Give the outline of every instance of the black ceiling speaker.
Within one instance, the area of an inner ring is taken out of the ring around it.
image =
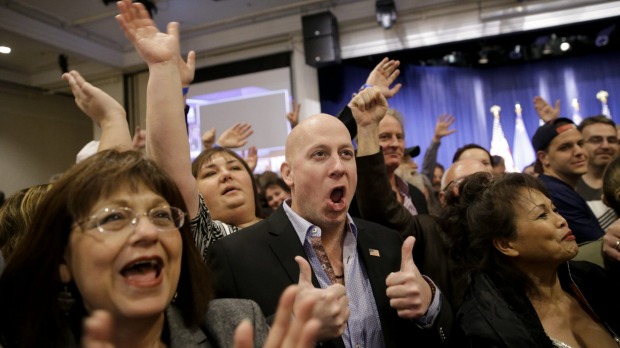
[[[318,67],[341,62],[341,56],[337,18],[329,11],[302,17],[302,27],[304,39],[304,47],[306,64],[316,67]]]

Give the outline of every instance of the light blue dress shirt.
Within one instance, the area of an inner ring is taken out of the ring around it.
[[[343,245],[343,260],[346,291],[349,302],[350,317],[342,337],[346,348],[359,348],[363,347],[376,348],[385,347],[378,311],[369,279],[357,253],[357,230],[351,217],[347,213],[347,229]],[[310,265],[322,289],[326,288],[333,284],[324,270],[310,242],[309,237],[321,237],[321,229],[301,217],[290,208],[290,199],[282,203],[284,210],[296,231],[306,253]],[[440,292],[438,288],[426,316],[419,319],[415,322],[424,327],[432,324],[439,311],[440,302],[439,300]]]

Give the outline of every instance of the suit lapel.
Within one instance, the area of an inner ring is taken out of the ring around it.
[[[389,305],[386,294],[386,290],[385,279],[390,271],[387,266],[383,261],[387,257],[386,253],[389,251],[382,250],[374,235],[362,224],[358,221],[355,222],[358,230],[358,253],[369,278],[378,309],[389,307]],[[378,251],[378,256],[376,256]]]
[[[294,260],[295,256],[301,256],[308,260],[307,256],[295,230],[281,205],[268,219],[270,224],[269,229],[269,246],[282,266],[284,268],[292,283],[297,284],[299,277],[299,267]],[[312,278],[313,283],[316,287],[320,286],[313,271]]]

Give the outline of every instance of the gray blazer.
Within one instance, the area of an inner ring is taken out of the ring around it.
[[[174,306],[170,306],[166,311],[166,319],[170,336],[170,344],[171,348],[199,347],[204,348],[224,348],[233,347],[234,335],[235,330],[239,323],[244,319],[248,319],[252,322],[254,329],[254,337],[255,347],[262,347],[266,339],[268,328],[265,318],[257,304],[251,300],[235,299],[217,299],[210,302],[208,311],[200,327],[192,328],[185,327],[180,311]]]

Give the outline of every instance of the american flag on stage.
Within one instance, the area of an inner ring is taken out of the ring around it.
[[[530,138],[525,127],[522,117],[522,110],[521,105],[517,103],[515,106],[515,112],[516,116],[515,121],[515,131],[513,145],[515,167],[520,173],[527,166],[535,161],[535,152],[531,143]]]
[[[602,90],[598,92],[596,96],[599,101],[601,101],[602,107],[602,109],[601,114],[605,115],[607,118],[612,119],[611,115],[610,110],[607,103],[609,95],[607,91]]]
[[[495,105],[490,109],[494,116],[493,131],[490,151],[491,155],[496,155],[501,156],[504,160],[505,166],[507,172],[514,172],[515,170],[514,162],[512,156],[507,140],[505,136],[500,122],[499,113],[501,110],[500,106]]]

